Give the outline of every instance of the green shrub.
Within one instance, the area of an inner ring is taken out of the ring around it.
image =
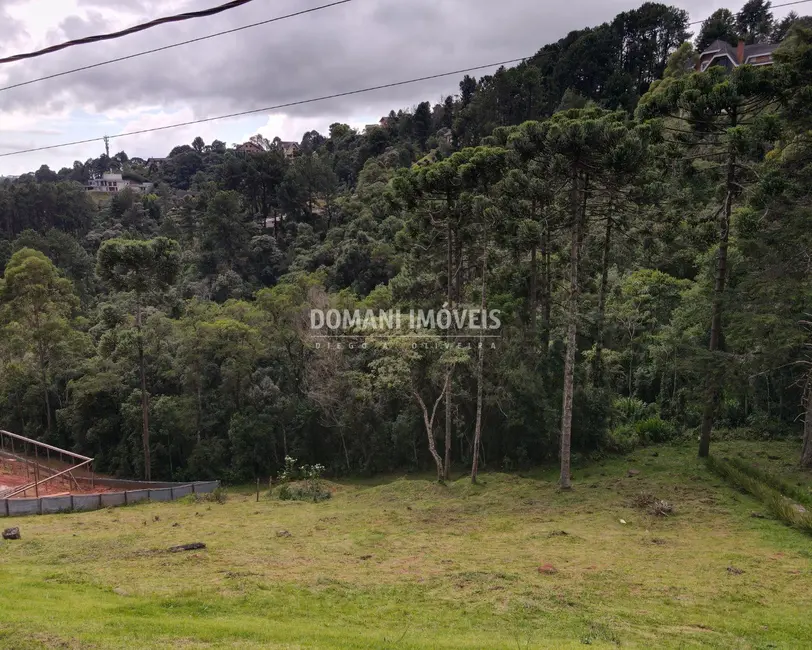
[[[279,499],[285,501],[289,500],[302,501],[311,501],[316,503],[330,499],[332,495],[330,491],[319,486],[315,486],[308,482],[281,485],[278,494]]]
[[[671,440],[676,437],[677,433],[676,427],[672,423],[665,421],[658,417],[652,417],[635,423],[635,428],[641,442],[646,443],[659,443]]]
[[[633,423],[653,417],[656,412],[656,404],[647,404],[638,398],[633,397],[616,398],[612,405],[612,414],[615,422],[626,424]]]
[[[278,495],[280,500],[295,500],[319,502],[331,498],[331,492],[323,486],[322,475],[325,469],[321,464],[300,466],[298,469],[295,465],[296,460],[290,457],[285,457],[285,469],[278,479],[284,484],[280,487]],[[301,481],[293,483],[299,477]]]
[[[778,418],[771,417],[764,413],[753,413],[746,420],[746,426],[752,430],[756,435],[757,439],[765,439],[769,440],[776,439],[782,439],[796,434],[798,430],[790,424]]]
[[[624,424],[609,431],[606,437],[604,445],[607,450],[614,453],[624,454],[632,451],[640,444],[640,439],[636,429],[633,425],[628,424]]]

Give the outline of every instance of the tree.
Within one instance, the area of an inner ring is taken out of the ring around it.
[[[768,41],[774,28],[774,22],[770,0],[748,0],[736,16],[736,27],[740,37],[747,43],[759,43]]]
[[[423,354],[413,347],[412,339],[400,337],[369,341],[382,352],[371,364],[375,383],[379,389],[397,392],[407,391],[420,407],[424,430],[428,443],[428,448],[436,467],[437,479],[441,483],[444,479],[444,469],[443,460],[437,450],[434,428],[439,405],[445,399],[449,384],[449,376],[453,371],[454,366],[467,361],[467,351],[452,347],[437,357],[431,352]],[[436,388],[437,398],[426,398],[427,389]],[[431,343],[425,340],[426,347],[431,347]]]
[[[193,149],[199,153],[202,153],[206,145],[204,140],[198,135],[193,141],[191,145]]]
[[[104,242],[99,250],[97,258],[97,275],[115,291],[133,293],[135,298],[135,321],[137,334],[138,363],[140,379],[142,419],[142,438],[144,457],[144,474],[147,481],[151,480],[150,440],[149,435],[149,399],[144,358],[144,343],[142,327],[142,310],[145,300],[150,293],[163,291],[174,282],[179,271],[180,261],[180,251],[178,243],[163,237],[147,241],[137,240],[113,239]]]
[[[722,40],[734,46],[738,44],[739,36],[737,29],[736,18],[728,9],[718,9],[707,19],[703,22],[698,35],[695,41],[695,48],[697,52],[702,53],[712,43],[717,40]]]
[[[575,377],[581,287],[580,278],[580,261],[584,234],[588,225],[587,203],[591,192],[619,175],[627,175],[640,166],[643,153],[643,146],[639,136],[631,131],[622,114],[589,109],[581,111],[576,110],[560,113],[546,123],[524,125],[522,135],[514,140],[517,151],[523,156],[535,158],[540,171],[557,180],[562,194],[562,216],[570,228],[569,287],[567,302],[567,327],[563,393],[560,453],[561,468],[560,487],[568,490],[571,486],[570,465]]]
[[[777,93],[770,70],[743,65],[729,72],[719,66],[678,78],[670,77],[653,86],[638,108],[638,116],[644,119],[664,116],[678,124],[675,139],[689,163],[684,169],[693,169],[705,160],[703,181],[715,180],[717,206],[713,217],[718,225],[715,280],[713,292],[705,404],[702,421],[699,452],[700,457],[708,456],[712,429],[722,388],[724,364],[719,353],[724,349],[723,315],[727,282],[731,216],[745,186],[756,178],[748,158],[757,158],[764,153],[755,140],[775,135],[774,122],[764,113]]]
[[[477,84],[476,79],[468,75],[466,75],[460,83],[460,99],[462,108],[466,107],[471,103],[477,88]]]
[[[422,102],[417,107],[413,116],[412,125],[414,136],[419,144],[421,150],[425,150],[427,137],[430,135],[432,125],[431,106],[429,102]]]
[[[61,276],[54,264],[42,253],[26,247],[14,253],[6,267],[4,279],[0,280],[0,313],[9,333],[20,341],[35,357],[38,368],[45,410],[48,436],[53,436],[52,411],[50,400],[52,370],[67,354],[66,348],[74,335],[70,322],[73,312],[79,305],[71,281]]]

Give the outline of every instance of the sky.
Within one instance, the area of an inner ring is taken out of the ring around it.
[[[633,0],[355,0],[346,4],[162,52],[0,92],[0,153],[87,139],[270,106],[527,56],[575,29],[597,25],[643,3]],[[130,157],[164,157],[177,144],[188,144],[198,135],[208,143],[217,138],[232,146],[255,134],[299,141],[304,133],[314,129],[326,134],[331,123],[342,122],[361,128],[395,109],[411,107],[422,101],[440,102],[444,96],[458,92],[458,76],[155,133],[110,139],[111,154],[125,149]],[[64,41],[125,28],[158,17],[217,6],[225,0],[0,0],[0,56],[26,52]],[[31,60],[0,65],[0,87],[182,41],[325,4],[330,0],[255,0],[247,5],[210,17],[166,25],[112,41],[79,46]],[[0,158],[0,176],[21,174],[45,164],[56,170],[101,154],[105,147],[100,140],[92,143]],[[722,6],[737,12],[744,0],[683,0],[671,3],[688,11],[692,20],[703,19]],[[790,8],[774,10],[777,18],[785,15]],[[494,68],[473,73],[477,76],[493,72]]]

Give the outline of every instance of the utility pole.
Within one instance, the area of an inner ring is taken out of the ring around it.
[[[109,158],[109,150],[110,152],[109,145],[109,136],[105,135],[103,138],[107,157]]]

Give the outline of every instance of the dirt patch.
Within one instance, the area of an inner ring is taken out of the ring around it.
[[[67,479],[60,477],[51,482],[39,486],[38,491],[39,496],[54,496],[74,494],[95,494],[121,491],[116,488],[98,486],[92,487],[81,482],[78,487]],[[17,488],[30,484],[34,481],[33,476],[26,475],[24,466],[16,467],[7,462],[0,463],[0,491]],[[22,493],[12,498],[35,498],[35,491],[32,487],[26,493]],[[40,479],[46,478],[41,475]]]

